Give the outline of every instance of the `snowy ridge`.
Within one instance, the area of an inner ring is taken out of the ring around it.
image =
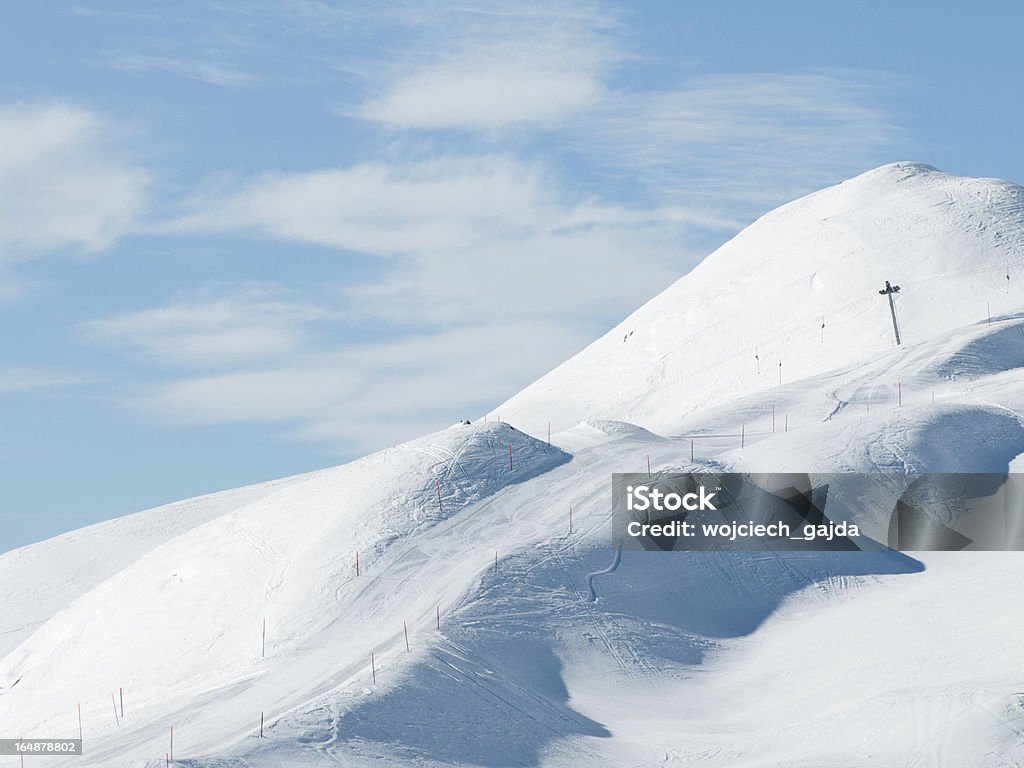
[[[214,497],[209,504],[222,513],[163,542],[72,601],[0,661],[0,722],[17,725],[19,732],[66,732],[66,714],[81,700],[87,723],[109,720],[96,695],[111,685],[131,689],[134,708],[157,707],[252,673],[260,649],[258,633],[264,616],[272,628],[269,656],[296,650],[313,637],[322,645],[326,633],[352,630],[337,625],[345,610],[345,595],[355,587],[354,552],[359,549],[368,572],[394,543],[423,539],[425,531],[470,507],[486,514],[486,499],[498,489],[528,479],[567,460],[569,456],[504,424],[460,425],[337,468],[301,476],[248,503],[225,510]],[[65,713],[53,712],[51,689],[33,681],[64,679]],[[100,735],[116,723],[93,726]],[[154,640],[159,640],[162,652],[153,654]],[[0,560],[17,560],[17,551]]]
[[[697,267],[583,351],[494,410],[507,419],[536,434],[549,419],[562,429],[588,418],[629,421],[659,432],[674,432],[681,417],[745,395],[848,365],[857,365],[893,347],[893,333],[887,301],[877,293],[887,279],[902,287],[896,299],[903,338],[908,343],[939,337],[952,330],[988,318],[1018,312],[1024,277],[1024,189],[1009,182],[951,176],[925,165],[896,162],[788,204],[764,216],[706,258]]]

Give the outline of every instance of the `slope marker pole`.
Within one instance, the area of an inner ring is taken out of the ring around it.
[[[356,575],[358,578],[361,574],[360,563],[359,551],[357,549],[355,552],[355,567]]]
[[[498,570],[498,552],[496,549],[495,553],[494,566],[494,571],[497,572]]]
[[[547,443],[550,447],[551,441],[551,423],[552,422],[548,421],[547,428]]]
[[[893,294],[900,292],[900,286],[892,286],[888,280],[886,280],[884,289],[877,291],[881,295],[886,295],[888,299],[895,339],[897,347],[901,345],[901,339],[894,305]]]
[[[776,404],[772,403],[771,408],[772,431],[774,434],[775,430],[775,405]]]
[[[79,702],[77,706],[78,715],[79,735],[79,739],[83,740],[82,722],[81,713],[81,706]]]
[[[439,481],[436,477],[435,482],[438,501],[439,507],[439,511],[443,512],[442,500]]]
[[[403,628],[407,653],[409,653],[410,649],[408,633],[407,624],[405,620],[403,620]]]
[[[650,457],[648,453],[646,456],[647,465],[647,469],[648,479],[652,478],[651,477],[651,468]]]
[[[571,504],[569,507],[569,533],[571,534],[573,531],[573,510]]]
[[[263,739],[264,719],[264,712],[261,711],[260,724],[259,738]]]
[[[122,720],[124,718],[123,697],[123,687],[120,687],[119,690],[120,704],[121,716]]]
[[[785,419],[784,430],[787,434],[788,432],[788,414],[789,413],[785,414]]]
[[[265,651],[266,629],[266,618],[264,617],[262,621],[261,644],[261,658],[265,658]],[[358,555],[357,557],[357,576],[358,574]]]
[[[119,727],[120,723],[115,697],[113,693],[111,693],[112,704],[114,712],[116,725]]]
[[[441,627],[440,626],[440,611],[439,606],[440,605],[436,606],[436,620],[437,630],[439,631]]]
[[[373,651],[371,651],[371,666],[372,680],[372,684],[376,685],[375,661],[375,655]]]
[[[901,383],[899,380],[897,383],[898,402],[898,406],[902,405]]]
[[[510,472],[513,471],[513,447],[511,443],[509,445],[509,468]]]
[[[694,460],[694,441],[692,437],[690,440],[690,459],[692,463]]]
[[[741,448],[745,447],[744,446],[745,434],[745,425],[741,423]]]
[[[169,757],[170,761],[173,761],[173,741],[174,729],[172,724],[170,727],[170,746]]]

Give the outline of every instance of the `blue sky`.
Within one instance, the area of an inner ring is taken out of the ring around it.
[[[1024,180],[1018,52],[1024,9],[1019,3],[834,2],[490,3],[224,2],[11,4],[0,14],[0,550],[172,500],[325,466],[482,414],[602,333],[758,215],[787,200],[888,161],[911,158],[956,173]]]

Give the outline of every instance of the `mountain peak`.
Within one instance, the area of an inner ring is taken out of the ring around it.
[[[796,200],[767,213],[589,347],[499,407],[501,412],[530,432],[553,419],[559,427],[590,419],[630,421],[656,431],[670,430],[684,415],[838,367],[862,363],[892,349],[895,343],[888,303],[877,294],[887,280],[902,289],[896,301],[904,343],[922,341],[985,318],[990,313],[1010,314],[1024,310],[1024,189],[1010,182],[951,175],[919,162],[890,163]]]

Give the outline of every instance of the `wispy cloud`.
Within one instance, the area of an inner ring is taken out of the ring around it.
[[[528,383],[531,370],[543,365],[567,346],[583,343],[583,337],[571,329],[527,322],[483,324],[334,349],[301,350],[264,367],[170,380],[144,393],[135,403],[180,422],[207,424],[262,422],[287,424],[297,439],[326,442],[353,451],[370,451],[439,427],[448,418],[475,417],[493,405],[495,394]]]
[[[753,73],[697,76],[684,79],[674,89],[652,92],[618,92],[596,107],[569,141],[573,150],[586,155],[598,166],[658,190],[661,198],[728,211],[741,207],[754,212],[878,164],[905,141],[901,128],[873,99],[880,89],[881,76],[874,72],[823,72],[815,73]]]
[[[106,62],[111,68],[131,72],[147,72],[160,71],[182,76],[220,86],[231,87],[247,86],[256,83],[259,78],[234,66],[214,60],[158,55],[144,54],[128,51],[108,51],[105,55]]]
[[[153,229],[156,234],[270,239],[334,250],[339,264],[368,256],[378,263],[363,276],[304,292],[255,293],[245,286],[180,296],[160,306],[97,320],[81,328],[82,338],[164,363],[162,383],[136,393],[135,401],[175,419],[204,423],[271,422],[287,424],[296,437],[365,449],[379,447],[454,417],[478,414],[576,351],[595,335],[690,269],[706,251],[759,214],[798,195],[888,160],[903,136],[891,116],[875,104],[879,75],[868,72],[761,72],[695,76],[684,69],[662,73],[656,90],[629,73],[637,55],[627,46],[622,17],[599,4],[389,4],[334,5],[295,0],[285,19],[270,5],[266,16],[318,40],[362,33],[375,24],[402,31],[387,44],[360,48],[340,68],[357,85],[336,115],[356,132],[374,129],[355,162],[252,173],[199,191]],[[163,69],[228,85],[246,85],[245,66],[211,71],[189,70],[201,56],[178,59],[164,52],[120,63],[128,68]],[[370,320],[376,336],[349,340],[348,330]]]
[[[111,140],[120,130],[91,111],[62,104],[21,104],[0,106],[0,198],[5,202],[0,209],[0,262],[29,258],[64,245],[99,251],[135,225],[144,210],[149,175],[115,149]]]
[[[588,335],[577,323],[553,324],[544,319],[479,320],[390,336],[382,341],[346,340],[348,318],[333,311],[329,293],[317,303],[281,287],[244,285],[219,285],[201,295],[177,298],[164,306],[87,323],[80,328],[80,340],[144,354],[165,365],[158,382],[133,387],[126,403],[182,424],[274,423],[284,425],[296,439],[330,443],[354,451],[372,450],[436,427],[453,413],[473,418],[502,396],[529,382],[533,371],[550,363],[565,348],[584,344]],[[41,385],[44,374],[26,372],[19,378],[10,377],[9,387]],[[313,323],[324,333],[319,339],[303,330]]]
[[[330,311],[298,300],[279,287],[262,284],[247,284],[228,291],[219,286],[204,290],[195,295],[181,298],[165,306],[122,314],[85,323],[79,329],[80,337],[90,342],[139,350],[158,363],[221,367],[281,357],[303,347],[307,338],[304,326],[330,316]]]
[[[419,35],[404,53],[382,66],[368,71],[370,95],[354,112],[360,117],[400,129],[449,129],[492,130],[507,127],[557,124],[606,98],[604,77],[623,54],[607,32],[614,26],[614,15],[590,5],[543,6],[525,3],[513,8],[481,4],[475,7],[459,6],[442,7],[433,24],[420,20],[417,27],[430,33]]]
[[[532,316],[564,321],[615,308],[624,310],[653,293],[653,287],[671,280],[693,258],[679,239],[691,227],[725,224],[721,219],[670,209],[644,210],[573,196],[555,175],[536,165],[501,156],[459,156],[400,165],[375,164],[305,173],[269,175],[242,182],[238,188],[192,201],[189,212],[166,226],[171,232],[250,232],[372,255],[388,260],[383,281],[346,286],[347,311],[395,322],[466,323]],[[624,253],[638,269],[623,269]]]
[[[85,377],[54,369],[27,367],[0,367],[0,393],[11,393],[76,386],[85,383],[90,380]]]

